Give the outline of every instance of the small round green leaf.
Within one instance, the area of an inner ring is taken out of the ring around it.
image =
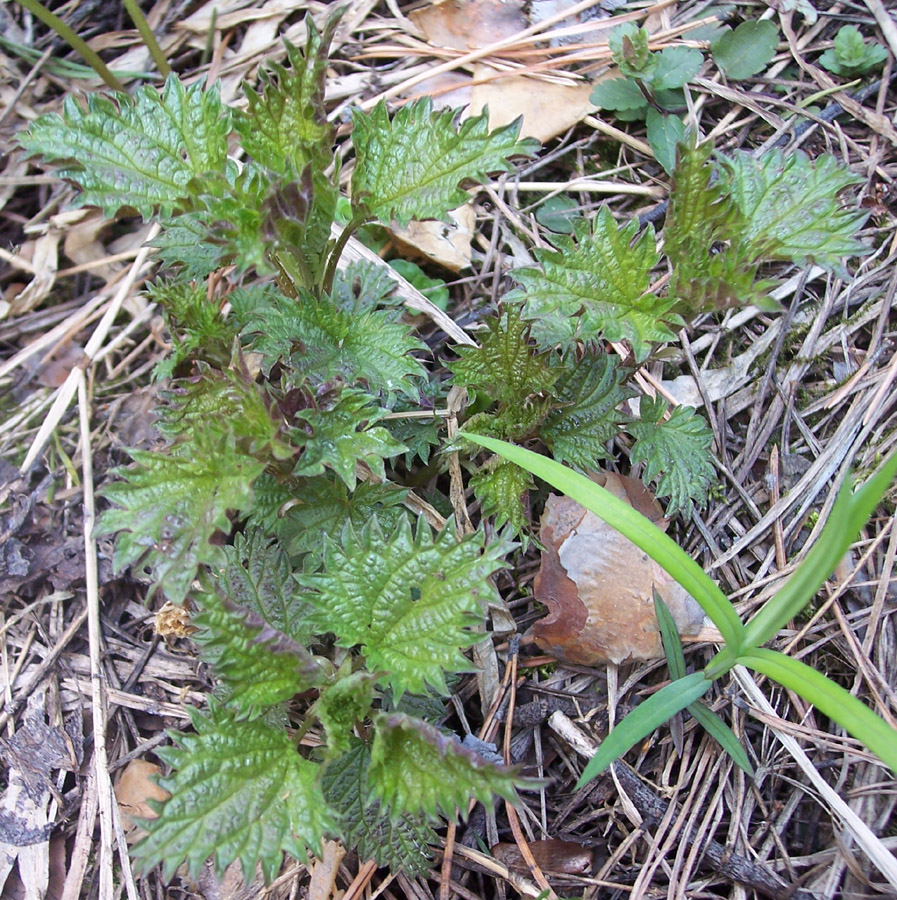
[[[553,232],[564,234],[572,234],[574,229],[573,224],[575,213],[580,207],[575,200],[565,195],[561,194],[549,198],[540,205],[535,212],[536,221]]]
[[[646,117],[648,143],[651,147],[657,160],[667,173],[671,174],[675,166],[677,145],[685,138],[685,126],[682,120],[674,115],[663,115],[653,108],[649,108]]]
[[[730,79],[743,79],[761,72],[773,58],[778,40],[778,30],[773,22],[766,20],[744,22],[734,30],[723,35],[711,46],[714,59],[721,71]]]
[[[631,78],[616,78],[601,82],[594,87],[590,96],[590,101],[595,105],[603,109],[614,110],[634,110],[643,108],[647,106],[647,101],[637,84]]]
[[[697,75],[703,62],[703,54],[695,48],[677,47],[669,47],[660,52],[658,56],[658,64],[653,74],[651,87],[655,90],[666,90],[682,87]]]

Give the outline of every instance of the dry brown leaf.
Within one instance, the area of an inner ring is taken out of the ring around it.
[[[590,84],[563,85],[524,75],[510,75],[496,78],[497,70],[483,63],[474,67],[474,83],[467,115],[476,115],[488,106],[490,114],[490,128],[496,128],[523,116],[522,137],[533,137],[544,142],[563,133],[597,108],[589,102]],[[485,46],[516,34],[529,25],[522,3],[497,0],[444,0],[412,12],[409,17],[431,44],[465,52]],[[417,86],[417,92],[427,94],[427,88],[422,84]]]
[[[109,252],[100,240],[99,235],[109,225],[109,221],[98,210],[86,209],[79,209],[66,212],[52,217],[51,222],[63,230],[65,235],[63,247],[66,257],[77,265],[94,263],[108,256]],[[97,264],[90,271],[108,283],[120,270],[109,264]]]
[[[419,82],[414,88],[413,94],[414,98],[428,96],[432,98],[434,108],[439,109],[451,108],[452,109],[465,108],[471,103],[472,89],[472,77],[468,74],[455,71],[448,71],[436,75]]]
[[[265,890],[265,885],[261,867],[257,867],[254,878],[248,883],[244,879],[240,862],[236,861],[227,866],[223,874],[218,875],[213,863],[210,859],[204,866],[195,885],[190,886],[205,900],[257,900],[261,897],[277,896],[268,894]]]
[[[659,590],[682,634],[696,634],[703,623],[703,610],[662,568],[625,537],[569,497],[550,495],[541,522],[542,562],[534,583],[535,598],[548,607],[549,615],[534,624],[533,633],[537,646],[564,662],[587,665],[652,659],[664,655],[653,604],[653,588]],[[604,472],[593,479],[665,529],[661,506],[638,480]]]
[[[62,235],[58,229],[48,226],[46,231],[34,240],[26,241],[18,252],[20,256],[30,262],[36,274],[30,283],[10,301],[8,316],[14,317],[34,309],[50,292],[55,284],[58,265],[58,245]]]
[[[391,231],[403,256],[413,256],[415,252],[453,272],[457,272],[471,264],[471,244],[474,234],[476,215],[470,203],[449,212],[450,223],[436,220],[413,221],[405,228]]]
[[[81,747],[71,732],[55,723],[61,719],[61,711],[55,702],[57,698],[45,683],[29,695],[24,715],[16,731],[4,739],[2,747],[6,769],[7,785],[0,798],[0,897],[13,896],[16,889],[14,881],[7,882],[15,866],[26,899],[46,897],[50,881],[50,837],[58,810],[50,803],[55,770],[77,771],[81,762]]]
[[[6,164],[2,172],[4,183],[0,185],[0,211],[4,208],[9,200],[13,197],[18,187],[16,179],[26,174],[30,165],[21,154],[9,154]],[[9,100],[14,98],[14,94],[10,91],[8,96],[6,90],[0,90],[0,109],[5,110]]]
[[[411,12],[408,16],[431,44],[464,52],[491,44],[513,35],[526,28],[528,24],[521,0],[442,0]]]
[[[147,833],[136,824],[135,818],[156,818],[156,814],[150,807],[146,800],[164,801],[171,795],[151,779],[161,773],[161,767],[144,759],[136,759],[127,764],[116,780],[114,791],[121,815],[122,826],[129,844],[133,844]]]
[[[58,388],[64,384],[73,368],[80,362],[83,356],[83,346],[79,343],[71,341],[65,341],[55,347],[51,356],[40,359],[36,375],[37,382],[47,387]]]
[[[168,601],[155,614],[154,626],[156,633],[166,639],[187,637],[198,631],[192,624],[189,610],[182,606],[177,606]]]
[[[549,872],[585,876],[590,876],[593,871],[596,849],[574,842],[555,839],[532,840],[528,846],[539,868]],[[490,849],[493,857],[510,869],[530,871],[517,844],[508,842],[500,842]]]
[[[474,69],[474,79],[490,79],[474,85],[468,114],[476,115],[488,106],[490,128],[496,128],[511,122],[519,116],[524,116],[520,137],[533,137],[543,143],[565,132],[597,109],[589,100],[592,85],[587,83],[572,85],[559,84],[524,75],[494,78],[496,70],[481,63]]]
[[[322,858],[314,862],[311,871],[311,878],[308,890],[308,900],[337,900],[344,894],[335,886],[341,862],[346,854],[346,850],[341,843],[325,839]]]

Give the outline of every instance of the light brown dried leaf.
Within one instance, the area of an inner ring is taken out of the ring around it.
[[[417,253],[453,272],[457,272],[471,264],[471,241],[474,234],[476,219],[475,212],[470,204],[466,204],[449,212],[450,222],[431,220],[410,222],[406,228],[393,230],[392,233],[403,255],[413,257]]]
[[[526,28],[528,23],[520,0],[442,0],[442,2],[432,3],[410,13],[409,17],[431,44],[463,51],[483,47],[513,35]]]
[[[560,84],[525,75],[511,75],[495,79],[495,69],[481,63],[474,69],[474,79],[488,79],[474,85],[469,110],[471,116],[489,108],[489,128],[498,128],[523,115],[520,137],[533,137],[543,143],[562,134],[597,109],[589,99],[593,86],[589,83],[570,85]]]
[[[547,653],[565,662],[587,665],[654,659],[664,655],[653,604],[653,588],[659,590],[682,634],[696,634],[703,622],[703,610],[664,570],[629,540],[569,497],[550,495],[541,522],[542,562],[534,583],[535,598],[549,608],[549,615],[534,624],[533,633],[536,644]],[[593,479],[665,529],[661,506],[638,480],[604,472]]]
[[[133,759],[123,770],[116,781],[114,790],[121,814],[122,826],[129,844],[133,844],[146,833],[135,823],[134,818],[156,818],[156,814],[148,805],[147,800],[165,801],[170,794],[151,779],[162,772],[158,765],[142,759]]]
[[[528,846],[539,868],[549,872],[573,875],[588,876],[592,874],[597,849],[588,847],[580,843],[556,839],[532,840]],[[528,866],[518,846],[514,843],[500,842],[491,848],[492,856],[510,869],[529,871]]]

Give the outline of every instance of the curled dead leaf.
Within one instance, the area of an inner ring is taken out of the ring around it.
[[[523,10],[524,4],[521,0],[438,0],[411,12],[408,16],[431,44],[464,52],[471,49],[485,46],[516,34],[527,27],[528,22]]]
[[[123,829],[129,844],[133,844],[141,838],[145,833],[134,820],[138,818],[156,819],[156,814],[150,807],[146,800],[164,801],[171,795],[152,779],[162,773],[159,766],[144,759],[135,759],[128,763],[116,780],[114,791],[119,807]]]
[[[392,228],[391,232],[396,240],[397,246],[404,256],[421,255],[456,273],[470,265],[471,259],[471,241],[475,233],[476,215],[470,203],[448,212],[449,222],[435,220],[413,221],[404,228]]]
[[[176,606],[169,601],[164,604],[155,615],[154,625],[156,633],[166,639],[176,639],[190,636],[198,630],[192,624],[189,610],[182,606]]]
[[[539,868],[549,872],[563,874],[587,876],[592,874],[596,857],[597,848],[588,847],[580,843],[555,839],[531,841],[528,846]],[[516,843],[501,842],[490,848],[494,858],[510,869],[528,871],[529,867]]]
[[[559,84],[530,76],[501,73],[486,64],[478,64],[474,71],[474,84],[468,114],[473,115],[489,110],[489,128],[497,128],[508,124],[522,115],[520,138],[532,137],[543,143],[564,133],[598,108],[589,100],[593,83]]]
[[[666,602],[681,634],[696,635],[703,621],[703,609],[664,570],[633,543],[569,497],[550,495],[542,519],[540,536],[544,547],[540,569],[534,583],[535,597],[548,608],[549,614],[534,624],[533,634],[536,644],[547,653],[564,662],[591,665],[653,659],[664,655],[653,603],[653,591],[655,587]],[[646,488],[637,480],[610,473],[599,473],[592,479],[665,529],[666,524],[661,507]]]

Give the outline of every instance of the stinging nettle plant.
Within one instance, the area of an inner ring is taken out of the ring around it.
[[[173,347],[155,374],[164,386],[158,424],[168,443],[161,451],[135,450],[104,495],[114,506],[103,514],[99,528],[116,536],[114,564],[146,570],[154,591],[194,607],[195,638],[217,681],[207,712],[193,711],[193,731],[158,753],[174,770],[162,783],[171,793],[134,853],[146,868],[160,862],[168,875],[184,860],[195,873],[211,855],[220,870],[238,858],[247,877],[258,864],[273,878],[284,852],[303,858],[331,834],[383,866],[425,872],[439,817],[466,813],[470,800],[513,799],[522,782],[515,770],[489,762],[438,728],[451,679],[471,666],[463,651],[479,639],[488,603],[500,601],[491,577],[508,564],[513,535],[531,532],[525,501],[533,485],[528,471],[497,456],[467,462],[482,516],[506,531],[456,536],[452,520],[438,532],[403,507],[420,465],[428,475],[442,467],[436,422],[417,413],[442,405],[451,387],[466,389],[472,403],[466,429],[514,442],[539,442],[560,462],[588,471],[610,455],[610,441],[625,433],[631,459],[674,513],[704,502],[713,483],[709,429],[695,411],[644,398],[637,418],[625,409],[633,369],[698,313],[764,301],[770,283],[759,278],[760,264],[774,259],[836,267],[842,256],[864,250],[854,235],[863,219],[837,200],[856,179],[832,160],[778,155],[711,159],[711,147],[682,144],[660,255],[652,228],[618,227],[606,209],[536,253],[536,265],[512,273],[520,288],[506,295],[499,315],[486,319],[478,347],[459,347],[444,372],[391,296],[391,282],[376,265],[338,266],[347,240],[367,226],[440,218],[469,199],[466,189],[536,150],[535,142],[518,139],[519,123],[489,131],[486,115],[465,119],[418,100],[390,116],[384,104],[354,113],[348,223],[336,239],[342,161],[323,102],[327,54],[337,17],[319,33],[309,18],[305,51],[287,45],[287,65],[271,65],[241,111],[224,107],[217,90],[168,78],[162,88],[66,100],[62,115],[43,116],[18,138],[27,151],[44,156],[81,189],[77,202],[159,221],[158,254],[170,274],[148,288],[166,317]],[[627,343],[632,357],[625,364],[604,349],[607,340]],[[442,450],[471,452],[461,435]],[[651,288],[664,266],[669,276],[663,291]]]

